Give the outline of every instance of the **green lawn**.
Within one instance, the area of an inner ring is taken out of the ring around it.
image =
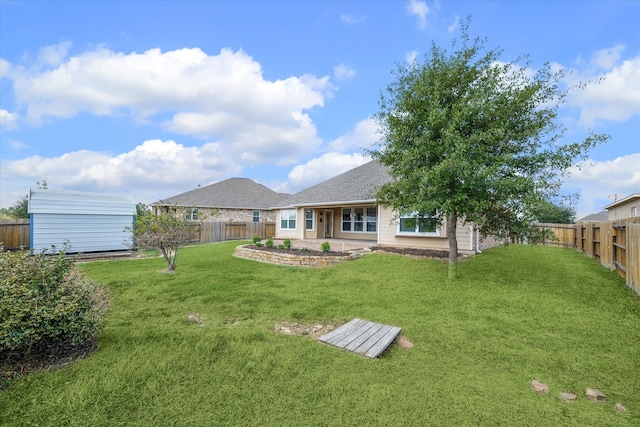
[[[113,302],[95,354],[65,370],[31,375],[0,392],[0,425],[116,426],[120,425],[207,426],[233,425],[312,426],[385,426],[404,425],[611,426],[640,425],[640,301],[621,279],[584,256],[569,250],[514,245],[492,249],[459,264],[457,283],[447,282],[447,266],[436,260],[417,260],[389,254],[370,254],[359,260],[324,269],[283,268],[231,257],[236,243],[224,243],[183,249],[175,274],[164,274],[162,259],[123,260],[83,264],[88,277],[107,286]],[[320,343],[308,337],[274,334],[275,322],[343,323],[355,317],[399,326],[415,346],[409,351],[394,345],[374,361]],[[609,396],[604,404],[593,403],[584,397],[585,388],[597,388]],[[536,395],[528,384],[535,378],[551,386],[549,395]],[[578,401],[568,404],[558,398],[563,390],[578,393]],[[191,324],[185,318],[196,311],[206,319],[203,326]],[[630,411],[618,414],[613,406],[620,400]]]

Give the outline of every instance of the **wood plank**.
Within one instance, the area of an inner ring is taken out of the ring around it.
[[[331,332],[319,338],[319,340],[328,344],[371,358],[377,358],[395,339],[399,334],[402,328],[395,326],[385,325],[356,318],[351,321]]]
[[[367,330],[361,329],[356,337],[343,347],[347,350],[357,352],[359,352],[355,350],[365,343],[380,330],[385,326],[381,324],[371,323],[371,325]]]
[[[356,318],[346,324],[327,334],[319,338],[322,341],[331,344],[335,343],[339,341],[349,334],[354,330],[367,323],[367,321]]]
[[[364,354],[366,357],[375,358],[379,356],[397,337],[401,333],[401,328],[395,326],[390,328],[384,336]]]
[[[341,340],[337,341],[332,344],[338,347],[344,348],[363,334],[365,334],[368,330],[376,325],[374,322],[364,321],[365,323],[356,328],[354,328],[346,334],[344,336]]]

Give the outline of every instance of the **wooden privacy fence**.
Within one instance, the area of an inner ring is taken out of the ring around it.
[[[275,237],[275,222],[214,222],[206,221],[200,224],[200,230],[195,232],[193,241],[203,243],[227,241],[228,240],[250,240],[257,235],[262,238]]]
[[[622,220],[595,222],[583,222],[576,224],[537,224],[540,228],[552,231],[556,239],[546,240],[542,243],[549,246],[572,247],[592,258],[599,260],[602,265],[618,272],[626,281],[627,285],[640,295],[640,217],[635,217]]]
[[[4,248],[10,250],[20,249],[21,247],[28,248],[30,244],[30,219],[12,219],[10,220],[4,220],[0,221],[0,242],[3,242]]]
[[[229,240],[250,240],[257,235],[262,238],[275,237],[275,222],[203,222],[199,230],[194,231],[191,241],[202,243],[217,242]],[[23,248],[29,248],[30,242],[30,236],[29,219],[23,220],[5,220],[0,223],[0,242],[4,242],[4,248],[12,250]],[[195,224],[193,228],[198,228]]]

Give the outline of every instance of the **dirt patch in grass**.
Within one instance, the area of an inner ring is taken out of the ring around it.
[[[337,326],[332,324],[314,323],[301,323],[281,321],[276,323],[275,326],[274,331],[279,334],[303,336],[307,336],[316,339],[334,330]]]

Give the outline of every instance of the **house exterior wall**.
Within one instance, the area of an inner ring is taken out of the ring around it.
[[[446,221],[439,229],[437,235],[433,236],[418,235],[412,236],[405,236],[399,235],[397,222],[394,219],[394,214],[392,210],[387,208],[379,208],[379,237],[378,244],[381,246],[394,246],[418,248],[422,249],[449,250],[449,245],[447,235],[447,226]],[[475,250],[475,234],[470,226],[459,222],[457,225],[456,234],[458,242],[458,249],[460,253],[473,253]]]
[[[154,208],[154,213],[166,213],[170,211],[176,211],[180,208],[180,212],[187,212],[191,209],[196,208],[198,209],[198,214],[200,219],[205,221],[222,222],[253,222],[253,211],[260,211],[260,222],[276,222],[276,211],[271,210],[249,209],[208,208],[194,207],[193,208],[181,207],[158,206]]]
[[[614,207],[608,209],[608,220],[611,221],[623,220],[624,219],[636,216],[640,216],[640,198],[635,198],[626,202]]]
[[[281,228],[281,223],[280,210],[276,210],[276,216],[275,220],[276,224],[276,238],[304,239],[304,208],[297,208],[296,226],[295,229],[285,229]]]
[[[217,210],[217,214],[209,216],[206,220],[225,222],[253,222],[253,211],[258,210],[260,213],[260,218],[259,222],[276,222],[276,211],[255,209],[256,210],[243,209],[227,209],[225,208]]]

